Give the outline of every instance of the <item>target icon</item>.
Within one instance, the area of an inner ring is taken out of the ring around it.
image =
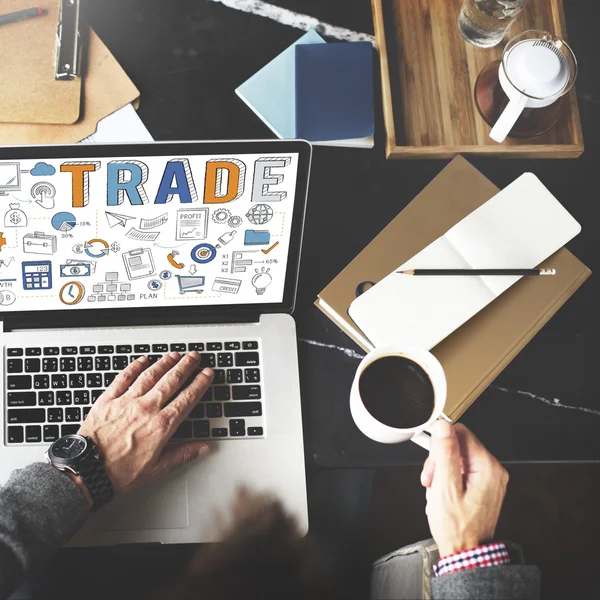
[[[191,252],[191,258],[196,262],[201,264],[205,264],[211,262],[216,256],[216,251],[215,247],[210,244],[206,243],[201,243],[194,247]]]

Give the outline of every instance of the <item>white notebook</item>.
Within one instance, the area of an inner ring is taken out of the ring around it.
[[[525,173],[411,259],[399,266],[397,270],[446,268],[535,268],[580,232],[582,228],[534,174]],[[462,276],[411,276],[399,274],[394,271],[354,301],[349,308],[349,315],[375,348],[394,343],[405,343],[431,349],[519,280],[521,277],[505,276],[468,277]],[[538,283],[543,286],[544,275]]]

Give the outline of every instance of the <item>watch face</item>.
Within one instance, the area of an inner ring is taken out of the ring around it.
[[[67,435],[54,442],[51,448],[51,453],[54,458],[61,459],[65,461],[71,461],[76,459],[84,453],[88,445],[87,441],[82,436],[76,435]]]

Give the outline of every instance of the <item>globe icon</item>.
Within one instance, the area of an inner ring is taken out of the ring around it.
[[[273,216],[273,209],[269,205],[265,204],[257,204],[250,209],[246,215],[246,216],[251,223],[255,225],[263,225],[270,221]]]

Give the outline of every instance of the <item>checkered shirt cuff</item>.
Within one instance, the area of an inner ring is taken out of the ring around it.
[[[451,573],[474,568],[505,565],[510,564],[510,558],[506,547],[503,542],[497,542],[484,545],[447,556],[441,559],[432,567],[436,578]]]

